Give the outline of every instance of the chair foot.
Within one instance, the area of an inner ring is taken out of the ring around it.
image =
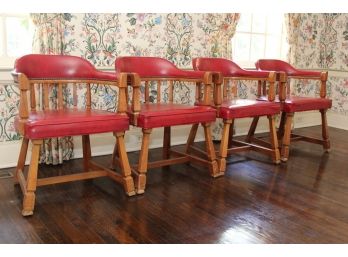
[[[32,216],[33,215],[33,211],[23,210],[22,210],[21,214],[22,212],[22,216],[26,217],[27,216]]]
[[[223,175],[226,170],[226,159],[224,158],[220,158],[222,159],[218,159],[217,161],[219,169],[219,174],[222,174]]]
[[[219,172],[212,175],[210,175],[214,178],[216,178],[224,176],[225,172],[223,172],[219,171]]]
[[[281,160],[285,162],[288,160],[289,154],[289,146],[285,145],[283,145],[281,152]]]
[[[329,149],[324,149],[325,154],[326,153],[330,153],[331,151],[330,147]]]
[[[288,160],[288,158],[282,157],[281,160],[283,162],[287,162]]]
[[[278,163],[279,165],[281,161],[280,158],[281,160],[280,153],[280,152],[278,148],[277,147],[274,151],[272,158],[273,159],[273,163],[277,165]]]
[[[127,195],[130,196],[136,195],[136,191],[135,190],[133,178],[130,176],[126,178],[124,178],[124,189]]]
[[[139,176],[138,174],[137,180],[137,184],[136,188],[137,188],[136,190],[137,194],[143,194],[145,192],[146,180],[146,175],[142,174],[140,174]]]
[[[126,192],[126,195],[129,196],[133,196],[137,194],[137,192],[135,190],[131,192]]]
[[[211,176],[216,177],[218,173],[219,174],[220,173],[218,164],[216,160],[212,161],[212,162],[209,168]]]
[[[145,190],[137,190],[136,193],[136,194],[140,195],[138,194],[144,194],[145,192]]]
[[[23,207],[22,214],[24,216],[28,216],[33,215],[33,213],[35,202],[35,194],[33,192],[29,192],[24,195],[23,203]]]

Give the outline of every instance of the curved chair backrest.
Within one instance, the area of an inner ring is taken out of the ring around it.
[[[29,54],[31,55],[26,55],[16,60],[14,67],[14,73],[21,73],[25,75],[28,79],[33,80],[38,80],[42,79],[47,80],[51,79],[54,80],[86,80],[90,79],[95,80],[110,80],[116,81],[117,79],[116,73],[104,72],[98,71],[91,63],[84,59],[76,56],[60,55]]]
[[[208,71],[220,72],[223,76],[223,99],[227,99],[231,97],[237,97],[237,85],[236,80],[255,80],[259,81],[259,87],[258,91],[261,92],[261,82],[267,83],[265,82],[268,81],[273,83],[275,78],[275,74],[268,71],[264,71],[246,70],[242,68],[232,61],[227,59],[221,58],[194,58],[192,61],[193,67],[195,70]]]
[[[266,78],[269,76],[269,72],[257,72],[243,69],[231,60],[222,58],[194,58],[192,61],[193,67],[195,70],[221,72],[224,77],[246,77],[257,78],[262,77]]]
[[[285,72],[288,76],[293,76],[304,77],[302,76],[309,77],[320,77],[321,72],[304,70],[299,70],[294,67],[288,63],[284,61],[275,59],[259,59],[255,64],[255,65],[258,70],[269,71]]]
[[[211,86],[213,78],[213,74],[208,72],[201,71],[185,70],[180,69],[171,62],[163,58],[155,57],[118,57],[115,62],[115,67],[117,72],[134,73],[140,81],[131,84],[137,88],[140,86],[142,81],[144,82],[145,92],[145,104],[153,101],[150,97],[150,85],[157,84],[156,101],[161,102],[161,86],[165,80],[167,81],[168,89],[168,102],[174,102],[174,81],[185,82],[192,82],[196,83],[196,96],[195,94],[196,101],[204,97],[204,101],[208,101],[208,95],[205,99],[206,94],[203,94],[203,96],[199,93],[202,88],[202,83],[207,84]],[[139,96],[134,96],[134,92],[137,95],[136,90],[133,90],[133,99],[139,98]],[[132,106],[134,110],[140,108]],[[133,105],[137,104],[134,100]]]
[[[163,58],[155,57],[120,57],[116,59],[115,65],[116,71],[121,72],[133,72],[138,74],[141,79],[150,78],[160,78],[167,79],[165,78],[184,79],[202,79],[204,75],[204,72],[191,71],[187,70],[182,70],[178,68],[171,62]]]

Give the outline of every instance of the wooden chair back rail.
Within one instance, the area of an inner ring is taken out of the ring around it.
[[[150,95],[149,88],[149,81],[145,81],[145,103],[149,103],[150,102],[149,95]]]
[[[195,89],[195,101],[204,101],[204,97],[205,93],[201,94],[202,90],[204,89],[204,85],[202,80],[198,79],[193,79],[171,78],[139,78],[139,86],[137,86],[133,83],[129,86],[133,86],[133,95],[131,99],[127,96],[127,100],[131,100],[133,112],[139,112],[140,104],[138,108],[137,106],[140,101],[141,94],[140,87],[144,86],[144,99],[145,103],[150,103],[150,87],[155,83],[157,94],[157,101],[158,103],[162,101],[162,85],[168,87],[168,102],[173,104],[174,98],[174,88],[175,82],[186,82],[190,84],[195,84],[196,88]],[[212,92],[211,88],[209,92]],[[212,96],[208,97],[209,98]]]
[[[31,83],[29,92],[30,94],[30,107],[31,111],[37,110],[36,109],[36,101],[35,86],[42,86],[43,93],[42,97],[43,109],[45,110],[49,110],[49,98],[50,88],[57,85],[55,84],[57,83]],[[58,109],[63,109],[64,105],[63,96],[63,87],[65,86],[72,85],[73,101],[73,107],[77,107],[78,102],[77,89],[77,84],[79,84],[80,83],[75,83],[69,84],[59,83],[58,86]],[[86,95],[86,108],[89,109],[91,108],[91,98],[90,83],[86,83],[87,92]]]
[[[202,103],[206,100],[204,98],[205,96],[205,91],[204,83],[200,82],[196,82],[195,93],[195,103]],[[211,89],[209,98],[213,100],[214,98],[214,93]]]
[[[268,96],[269,100],[273,101],[275,97],[275,86],[274,86],[276,78],[276,74],[273,72],[271,72],[268,78],[246,77],[224,77],[223,80],[222,95],[224,100],[232,99],[237,97],[238,95],[238,89],[237,87],[238,81],[258,81],[257,95],[259,96],[263,95],[267,95],[267,83],[268,85]]]
[[[203,86],[201,82],[196,82],[195,95],[195,102],[198,103],[202,101],[203,101],[203,96],[202,92]]]
[[[73,85],[73,105],[76,109],[78,101],[77,90],[77,85],[75,82]]]
[[[77,84],[84,84],[86,87],[86,109],[91,109],[91,85],[104,85],[117,86],[119,89],[119,95],[126,94],[126,90],[125,86],[120,86],[116,81],[90,80],[47,80],[29,79],[23,74],[14,74],[14,81],[17,86],[21,85],[20,86],[20,97],[19,116],[22,121],[25,121],[29,115],[29,111],[35,111],[37,106],[36,107],[37,98],[36,91],[35,86],[41,86],[43,94],[42,99],[43,109],[47,110],[51,109],[49,102],[49,97],[50,89],[55,86],[57,87],[57,109],[64,109],[63,88],[72,85],[73,91],[73,106],[77,108]],[[117,109],[119,113],[125,113],[127,107],[123,97],[120,97],[121,100],[118,103],[118,109]]]
[[[321,72],[320,76],[307,76],[287,75],[283,72],[277,72],[277,75],[276,80],[278,84],[277,90],[278,89],[277,95],[278,93],[281,100],[284,100],[291,95],[291,85],[290,81],[293,79],[304,80],[315,80],[320,81],[320,97],[322,98],[326,98],[326,92],[327,88],[326,85],[328,76],[328,72],[327,71],[325,72]],[[265,95],[266,95],[265,91],[264,93],[263,91],[261,95],[261,85],[259,85],[258,88],[258,96]]]
[[[170,103],[173,103],[174,97],[174,83],[171,79],[169,82],[168,93],[168,99]]]

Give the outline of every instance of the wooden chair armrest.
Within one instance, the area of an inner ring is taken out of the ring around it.
[[[24,125],[26,122],[29,116],[28,99],[28,91],[30,88],[30,84],[28,78],[24,75],[25,74],[12,72],[13,80],[14,78],[15,85],[18,85],[20,92],[19,113],[19,125],[18,130],[19,128],[19,133],[23,135],[24,133]]]
[[[118,107],[117,112],[122,114],[126,114],[127,109],[128,105],[127,92],[128,74],[126,73],[119,73],[118,75],[117,73],[117,78],[119,91],[118,102]]]
[[[321,72],[320,80],[321,80],[320,92],[320,96],[321,98],[325,98],[326,97],[327,89],[326,84],[328,77],[328,73],[326,70],[325,72]]]
[[[269,76],[267,81],[269,82],[268,100],[270,101],[274,101],[275,99],[275,88],[276,76],[277,76],[276,72],[272,71],[270,73],[269,71]]]
[[[223,78],[222,73],[218,72],[214,72],[213,75],[214,90],[213,94],[214,102],[215,107],[220,107],[222,103],[222,88]]]
[[[320,96],[321,98],[325,98],[326,96],[326,84],[328,77],[328,72],[326,71],[322,72],[318,72],[318,74],[317,76],[305,75],[292,75],[287,77],[290,79],[302,79],[315,80],[319,80],[320,82]]]
[[[141,80],[138,74],[136,73],[127,73],[127,83],[129,83],[132,87],[132,93],[133,93],[131,101],[131,109],[133,120],[133,124],[136,125],[137,123],[137,119],[141,109],[141,92],[140,90]],[[128,103],[128,98],[127,100],[127,105]]]
[[[279,100],[282,102],[284,102],[286,98],[286,92],[287,78],[288,80],[286,73],[284,72],[278,72],[277,75],[277,79],[279,82]]]
[[[211,104],[211,98],[213,87],[212,89],[213,83],[213,74],[215,73],[211,72],[208,71],[204,73],[203,83],[204,85],[203,96],[203,100],[202,104],[205,105],[210,106]]]

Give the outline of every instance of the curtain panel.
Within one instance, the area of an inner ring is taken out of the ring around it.
[[[66,45],[64,41],[64,33],[71,16],[69,14],[55,13],[41,13],[39,14],[31,14],[30,16],[35,26],[35,31],[33,41],[33,53],[46,54],[65,54]],[[41,153],[40,162],[48,164],[60,164],[65,160],[72,159],[74,146],[72,137],[62,137],[58,138],[46,139],[41,149]],[[35,89],[37,97],[37,109],[42,111],[43,105],[43,85],[35,85]],[[57,89],[53,87],[50,91],[49,100],[50,108],[57,106]],[[66,103],[71,97],[68,90],[64,90],[64,99]]]

